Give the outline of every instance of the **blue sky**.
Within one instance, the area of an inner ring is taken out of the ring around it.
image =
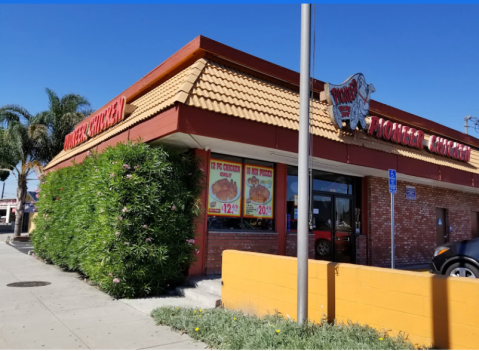
[[[100,107],[139,79],[195,37],[200,34],[293,70],[299,71],[300,25],[300,5],[252,5],[185,5],[152,4],[148,5],[107,4],[77,5],[70,4],[52,5],[8,5],[0,4],[0,105],[15,103],[25,107],[33,114],[47,108],[45,87],[49,87],[59,94],[78,93],[88,98],[94,108]],[[432,120],[463,132],[463,120],[466,115],[479,116],[479,84],[475,81],[479,75],[479,20],[479,5],[398,5],[386,4],[364,5],[339,5],[317,4],[316,9],[316,38],[315,77],[326,82],[340,83],[353,73],[362,72],[376,88],[373,99]],[[14,178],[7,180],[6,195],[15,196]],[[34,182],[28,186],[32,190],[37,186]]]

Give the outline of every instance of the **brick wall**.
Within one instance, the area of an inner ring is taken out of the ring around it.
[[[356,241],[356,263],[359,264],[363,265],[367,265],[368,261],[367,260],[367,236],[363,235],[358,235]]]
[[[297,234],[288,233],[286,236],[286,256],[296,257],[297,255]],[[309,252],[309,259],[314,259],[315,257],[315,238],[314,234],[309,234],[309,246],[308,244]]]
[[[278,253],[278,233],[236,233],[228,232],[224,233],[218,232],[209,232],[207,242],[206,275],[221,274],[222,260],[222,254],[224,250],[231,249],[235,250],[256,252],[261,253],[274,254]]]
[[[436,244],[436,208],[447,208],[447,228],[451,225],[453,229],[449,236],[449,241],[457,241],[471,238],[471,211],[479,212],[479,195],[447,189],[399,181],[397,185],[398,191],[395,197],[395,232],[396,266],[402,266],[427,263],[432,257]],[[388,179],[371,177],[369,183],[369,247],[370,263],[374,266],[386,267],[390,266],[391,247],[390,230],[390,195],[388,191]],[[416,200],[407,200],[405,194],[406,185],[416,187]]]

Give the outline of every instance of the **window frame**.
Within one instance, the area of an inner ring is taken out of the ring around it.
[[[332,172],[327,172],[317,169],[313,169],[313,178],[314,176],[314,171],[326,173],[338,174],[337,175],[350,177],[352,189],[351,190],[351,194],[347,194],[338,192],[330,192],[322,190],[316,190],[312,189],[311,193],[313,196],[315,195],[348,198],[352,200],[353,208],[354,212],[358,207],[361,211],[365,211],[363,210],[361,201],[362,197],[361,177],[359,177]],[[359,221],[354,220],[353,223],[354,234],[358,235],[362,234],[362,213]],[[292,165],[288,165],[287,176],[294,176],[298,177],[298,175],[290,174],[288,170],[295,168],[297,169],[299,167]],[[360,224],[360,234],[356,233],[356,225],[358,221]],[[296,234],[297,230],[291,230],[286,229],[287,234]],[[288,215],[287,202],[290,201],[286,195],[286,219]],[[313,197],[312,196],[309,205],[311,212],[312,204],[311,202]],[[314,230],[309,230],[309,234],[313,234]],[[289,186],[287,180],[287,187]],[[286,224],[286,228],[289,226]]]
[[[217,216],[222,218],[236,218],[240,220],[240,225],[241,229],[230,229],[228,228],[216,229],[217,228],[209,229],[209,219],[216,216],[210,215],[207,214],[207,232],[252,233],[267,233],[269,234],[276,233],[276,218],[274,211],[277,205],[275,202],[276,200],[276,163],[254,159],[246,157],[241,157],[211,152],[210,159],[215,159],[233,162],[237,162],[242,164],[241,185],[241,211],[239,217]],[[245,164],[267,167],[273,168],[274,172],[273,181],[273,209],[272,218],[264,218],[264,220],[273,222],[273,230],[261,229],[257,229],[253,230],[244,228],[244,220],[254,220],[260,218],[252,217],[244,217],[244,202],[245,190],[244,186],[245,180]],[[208,188],[209,190],[209,184],[210,180],[208,174]]]

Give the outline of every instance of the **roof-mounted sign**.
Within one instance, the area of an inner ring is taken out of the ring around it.
[[[358,127],[368,133],[382,139],[413,148],[421,150],[425,148],[429,150],[429,152],[466,162],[470,162],[471,147],[434,135],[429,136],[428,144],[425,141],[425,133],[421,130],[394,122],[375,116],[370,116],[370,122],[367,122],[366,117],[369,113],[370,94],[376,91],[372,84],[367,84],[363,74],[358,73],[348,78],[344,83],[337,85],[326,83],[324,89],[320,96],[321,102],[327,102],[329,115],[334,126],[339,129],[344,129],[354,130]]]
[[[91,118],[89,122],[85,123],[78,127],[71,133],[65,137],[64,150],[70,149],[84,142],[89,138],[91,138],[123,120],[125,116],[130,114],[135,110],[135,106],[126,104],[126,98],[123,96],[118,97],[120,98],[115,99],[112,103],[102,110],[98,112]]]
[[[371,84],[367,84],[364,75],[360,72],[349,77],[346,81],[339,85],[335,85],[328,83],[325,84],[324,92],[321,93],[321,101],[326,101],[328,105],[328,111],[332,122],[337,128],[341,129],[345,128],[355,130],[358,125],[360,129],[367,129],[366,117],[369,112],[369,105],[371,93],[375,92],[375,87]]]

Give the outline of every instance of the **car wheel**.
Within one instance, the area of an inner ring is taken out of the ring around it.
[[[450,266],[447,270],[445,275],[448,276],[460,277],[473,278],[479,278],[479,270],[474,266],[468,263],[461,262],[457,262]]]
[[[322,256],[326,256],[330,254],[331,249],[331,245],[329,241],[325,240],[319,240],[316,244],[316,252],[317,256],[321,257]]]

